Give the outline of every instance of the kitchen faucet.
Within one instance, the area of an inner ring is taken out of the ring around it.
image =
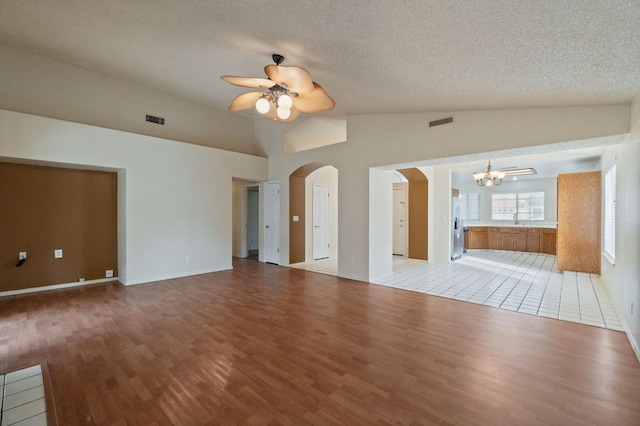
[[[515,225],[518,225],[519,224],[518,215],[517,213],[514,213],[513,218],[515,222]]]

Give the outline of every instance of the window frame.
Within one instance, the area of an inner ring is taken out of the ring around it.
[[[491,220],[501,220],[505,221],[514,219],[512,217],[504,218],[505,214],[513,215],[517,213],[519,221],[545,221],[546,190],[527,190],[525,191],[497,192],[491,193],[491,203],[490,208],[491,216]],[[520,206],[521,194],[542,194],[542,218],[531,218],[534,213],[533,209],[531,207],[531,203],[529,203],[529,210],[526,212],[520,212],[519,208]],[[504,196],[515,196],[515,210],[513,213],[496,213],[494,207],[497,196],[507,198]],[[530,218],[529,218],[525,219],[520,216],[526,213]],[[495,215],[502,215],[502,218],[496,218]]]
[[[611,264],[615,264],[615,258],[616,252],[615,248],[616,218],[616,203],[617,197],[616,193],[617,189],[617,167],[615,161],[604,175],[604,187],[603,208],[604,212],[603,225],[603,235],[602,252],[604,256]]]
[[[461,211],[465,214],[461,214],[463,220],[468,221],[477,221],[481,220],[481,199],[482,195],[479,191],[475,193],[460,193],[459,197],[461,200],[461,204],[465,205],[463,210],[461,207]],[[477,218],[469,218],[468,214],[470,210],[469,207],[469,196],[475,196],[472,198],[477,198]],[[465,199],[462,201],[463,197]]]

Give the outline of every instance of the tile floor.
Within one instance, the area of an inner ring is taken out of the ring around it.
[[[303,269],[315,272],[331,275],[337,276],[338,271],[338,267],[337,258],[328,258],[326,259],[322,259],[309,262],[303,262],[290,265],[290,267],[294,268]]]
[[[464,254],[462,258],[450,263],[431,263],[394,256],[393,274],[371,282],[376,284],[475,303],[498,308],[623,331],[622,326],[599,276],[572,272],[562,272],[556,269],[555,256],[541,254],[506,251],[472,250]],[[337,259],[324,259],[318,261],[289,265],[292,267],[337,276]]]
[[[42,372],[40,364],[28,368],[8,373],[4,375],[0,375],[0,384],[1,426],[7,426],[11,425],[20,426],[47,426],[46,408]]]

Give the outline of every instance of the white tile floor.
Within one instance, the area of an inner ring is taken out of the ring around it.
[[[623,331],[622,326],[599,276],[572,272],[561,272],[555,268],[555,256],[541,254],[506,251],[472,250],[464,254],[462,258],[450,263],[435,264],[394,256],[393,274],[371,283],[480,304],[497,308]],[[289,265],[295,268],[337,276],[337,259],[330,258],[311,262]]]
[[[599,276],[572,272],[561,272],[555,268],[555,256],[542,254],[505,251],[487,251],[473,250],[464,254],[462,258],[453,262],[430,264],[424,261],[394,257],[394,273],[371,283],[480,304],[492,307],[623,331],[621,324]]]
[[[337,276],[338,271],[338,267],[337,258],[329,258],[325,259],[322,259],[309,262],[303,262],[290,265],[290,267],[299,269],[303,269],[315,272],[331,275]]]
[[[47,426],[46,408],[42,373],[41,366],[37,365],[28,368],[8,373],[5,375],[0,375],[0,386],[1,426]]]

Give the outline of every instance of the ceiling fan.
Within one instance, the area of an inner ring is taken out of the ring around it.
[[[267,91],[260,91],[244,93],[233,99],[229,107],[229,111],[241,111],[254,107],[268,118],[281,122],[293,122],[301,112],[308,113],[330,110],[335,107],[335,102],[324,90],[320,85],[313,81],[310,73],[301,67],[280,65],[284,60],[284,56],[273,53],[272,58],[276,65],[266,65],[264,70],[268,78],[250,77],[242,77],[226,75],[220,76],[224,80],[233,85],[244,87],[267,89]]]

